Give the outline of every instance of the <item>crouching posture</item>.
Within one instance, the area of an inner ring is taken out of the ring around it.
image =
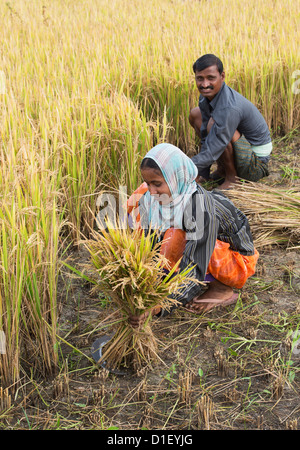
[[[181,258],[179,270],[190,265],[194,266],[190,276],[206,284],[191,282],[176,294],[176,298],[183,306],[198,314],[217,306],[224,306],[236,302],[238,295],[233,289],[240,289],[249,277],[254,274],[258,253],[254,247],[249,225],[247,218],[224,194],[218,191],[209,192],[195,182],[198,172],[194,163],[178,148],[170,144],[159,144],[148,152],[141,164],[141,172],[144,182],[131,197],[128,202],[128,211],[145,232],[158,232],[163,240],[161,250],[173,265]],[[130,320],[133,326],[138,326],[141,318],[131,317]],[[155,310],[153,314],[163,315],[167,312]]]
[[[208,179],[219,180],[224,180],[218,189],[228,189],[241,178],[250,181],[257,181],[269,175],[268,164],[272,149],[272,145],[270,133],[267,123],[257,108],[248,100],[225,83],[225,75],[222,62],[215,55],[207,54],[198,59],[193,66],[196,85],[200,93],[198,106],[191,110],[189,120],[197,135],[201,140],[201,151],[192,158],[198,169],[199,183]],[[210,169],[215,160],[217,164],[217,170],[210,175]]]

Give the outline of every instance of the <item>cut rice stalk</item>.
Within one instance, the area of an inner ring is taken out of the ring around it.
[[[97,274],[97,282],[101,290],[108,292],[114,304],[118,309],[122,320],[118,322],[118,328],[113,338],[104,349],[102,359],[106,361],[110,367],[117,368],[121,365],[130,366],[137,370],[145,364],[157,361],[158,355],[158,349],[157,340],[152,330],[151,325],[152,316],[151,311],[155,306],[167,310],[179,303],[176,299],[176,292],[193,279],[188,276],[192,267],[177,272],[180,261],[166,274],[165,268],[169,265],[164,255],[160,254],[160,243],[155,243],[153,234],[140,232],[140,230],[122,229],[107,222],[107,229],[100,234],[95,232],[92,240],[84,241],[91,256],[92,262]],[[150,313],[143,325],[137,329],[133,328],[128,321],[130,315],[138,316],[146,312]]]
[[[280,244],[291,245],[299,243],[300,233],[300,188],[285,189],[280,187],[269,186],[261,183],[256,183],[248,182],[235,189],[230,189],[226,193],[236,206],[244,212],[248,217],[256,248],[262,248],[268,245]]]

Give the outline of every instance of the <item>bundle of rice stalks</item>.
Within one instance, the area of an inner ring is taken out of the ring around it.
[[[121,365],[139,370],[146,364],[158,361],[158,341],[153,333],[151,325],[152,315],[150,311],[154,308],[160,307],[167,310],[178,303],[173,294],[186,285],[192,279],[187,276],[193,267],[180,271],[176,270],[179,266],[180,260],[171,270],[165,257],[160,252],[160,245],[156,240],[154,234],[145,234],[138,230],[122,229],[107,223],[107,230],[100,233],[94,233],[93,239],[85,242],[86,247],[90,253],[93,265],[99,277],[98,286],[102,292],[107,292],[118,310],[120,315],[117,326],[118,327],[112,339],[104,348],[101,360],[106,361],[109,368],[117,368]],[[138,328],[133,328],[128,321],[129,315],[138,316],[148,312],[149,314],[144,323]],[[168,272],[163,268],[170,268]]]
[[[293,247],[299,245],[300,233],[300,187],[294,187],[288,190],[283,188],[270,186],[264,184],[247,182],[236,189],[230,189],[226,193],[236,206],[244,212],[248,218],[253,236],[256,248],[261,248],[267,245],[278,244],[282,244]]]

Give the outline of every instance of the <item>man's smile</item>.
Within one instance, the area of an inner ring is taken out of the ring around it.
[[[204,87],[206,88],[201,87],[198,89],[202,92],[203,90],[203,92],[215,89],[211,86],[207,87]]]

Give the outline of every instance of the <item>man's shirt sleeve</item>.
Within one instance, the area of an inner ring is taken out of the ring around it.
[[[229,142],[230,142],[234,133],[237,129],[240,121],[240,114],[238,109],[234,108],[225,108],[212,115],[215,122],[202,145],[200,153],[192,157],[192,160],[199,169],[203,169],[209,166],[221,156]]]

